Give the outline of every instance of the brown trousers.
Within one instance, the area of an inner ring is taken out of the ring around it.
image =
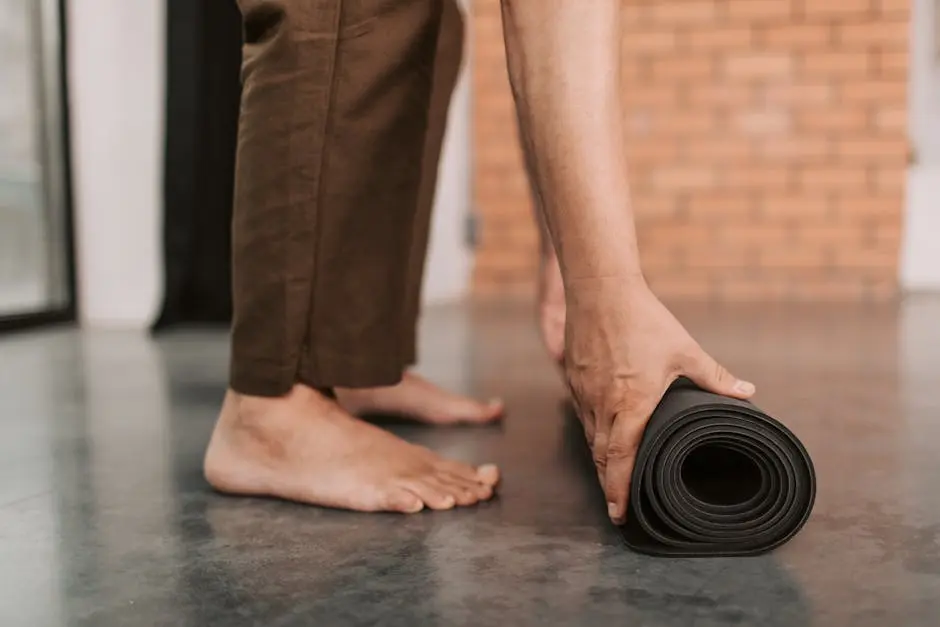
[[[455,0],[238,0],[244,20],[243,87],[238,145],[233,233],[234,314],[230,384],[239,393],[266,396],[284,395],[296,382],[319,388],[393,385],[416,356],[416,327],[431,211],[449,103],[462,58],[464,23]]]

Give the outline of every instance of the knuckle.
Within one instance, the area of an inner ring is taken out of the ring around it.
[[[728,374],[727,370],[720,364],[716,361],[713,361],[713,371],[715,380],[720,381],[724,380]]]
[[[621,460],[627,459],[633,456],[634,448],[631,443],[626,442],[621,439],[616,439],[611,442],[606,451],[607,457],[608,459]]]

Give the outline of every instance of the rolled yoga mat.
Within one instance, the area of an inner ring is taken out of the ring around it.
[[[634,464],[626,523],[619,528],[628,546],[638,552],[660,556],[688,557],[753,555],[768,552],[792,538],[806,522],[814,504],[816,489],[815,470],[806,449],[791,431],[750,403],[706,392],[683,378],[669,388],[647,425]]]

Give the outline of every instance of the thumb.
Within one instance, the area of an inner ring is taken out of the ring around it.
[[[699,347],[697,356],[687,369],[684,374],[700,387],[709,391],[726,396],[744,399],[750,398],[755,392],[754,384],[736,377]]]

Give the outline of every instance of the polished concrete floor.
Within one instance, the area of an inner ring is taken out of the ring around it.
[[[0,624],[5,627],[82,626],[215,626],[500,625],[801,626],[937,626],[940,615],[940,299],[914,298],[897,307],[677,308],[677,313],[714,354],[759,385],[758,404],[787,423],[806,442],[820,474],[816,513],[795,540],[768,557],[736,559],[668,560],[628,553],[608,522],[577,432],[562,411],[563,389],[539,347],[527,307],[432,309],[423,325],[421,370],[439,383],[486,397],[501,395],[510,411],[504,425],[483,429],[394,427],[402,435],[460,459],[501,463],[505,479],[499,499],[475,509],[408,516],[350,514],[271,501],[230,499],[210,492],[200,474],[200,460],[224,386],[227,353],[224,333],[211,330],[172,333],[153,341],[135,333],[60,330],[0,337]]]

